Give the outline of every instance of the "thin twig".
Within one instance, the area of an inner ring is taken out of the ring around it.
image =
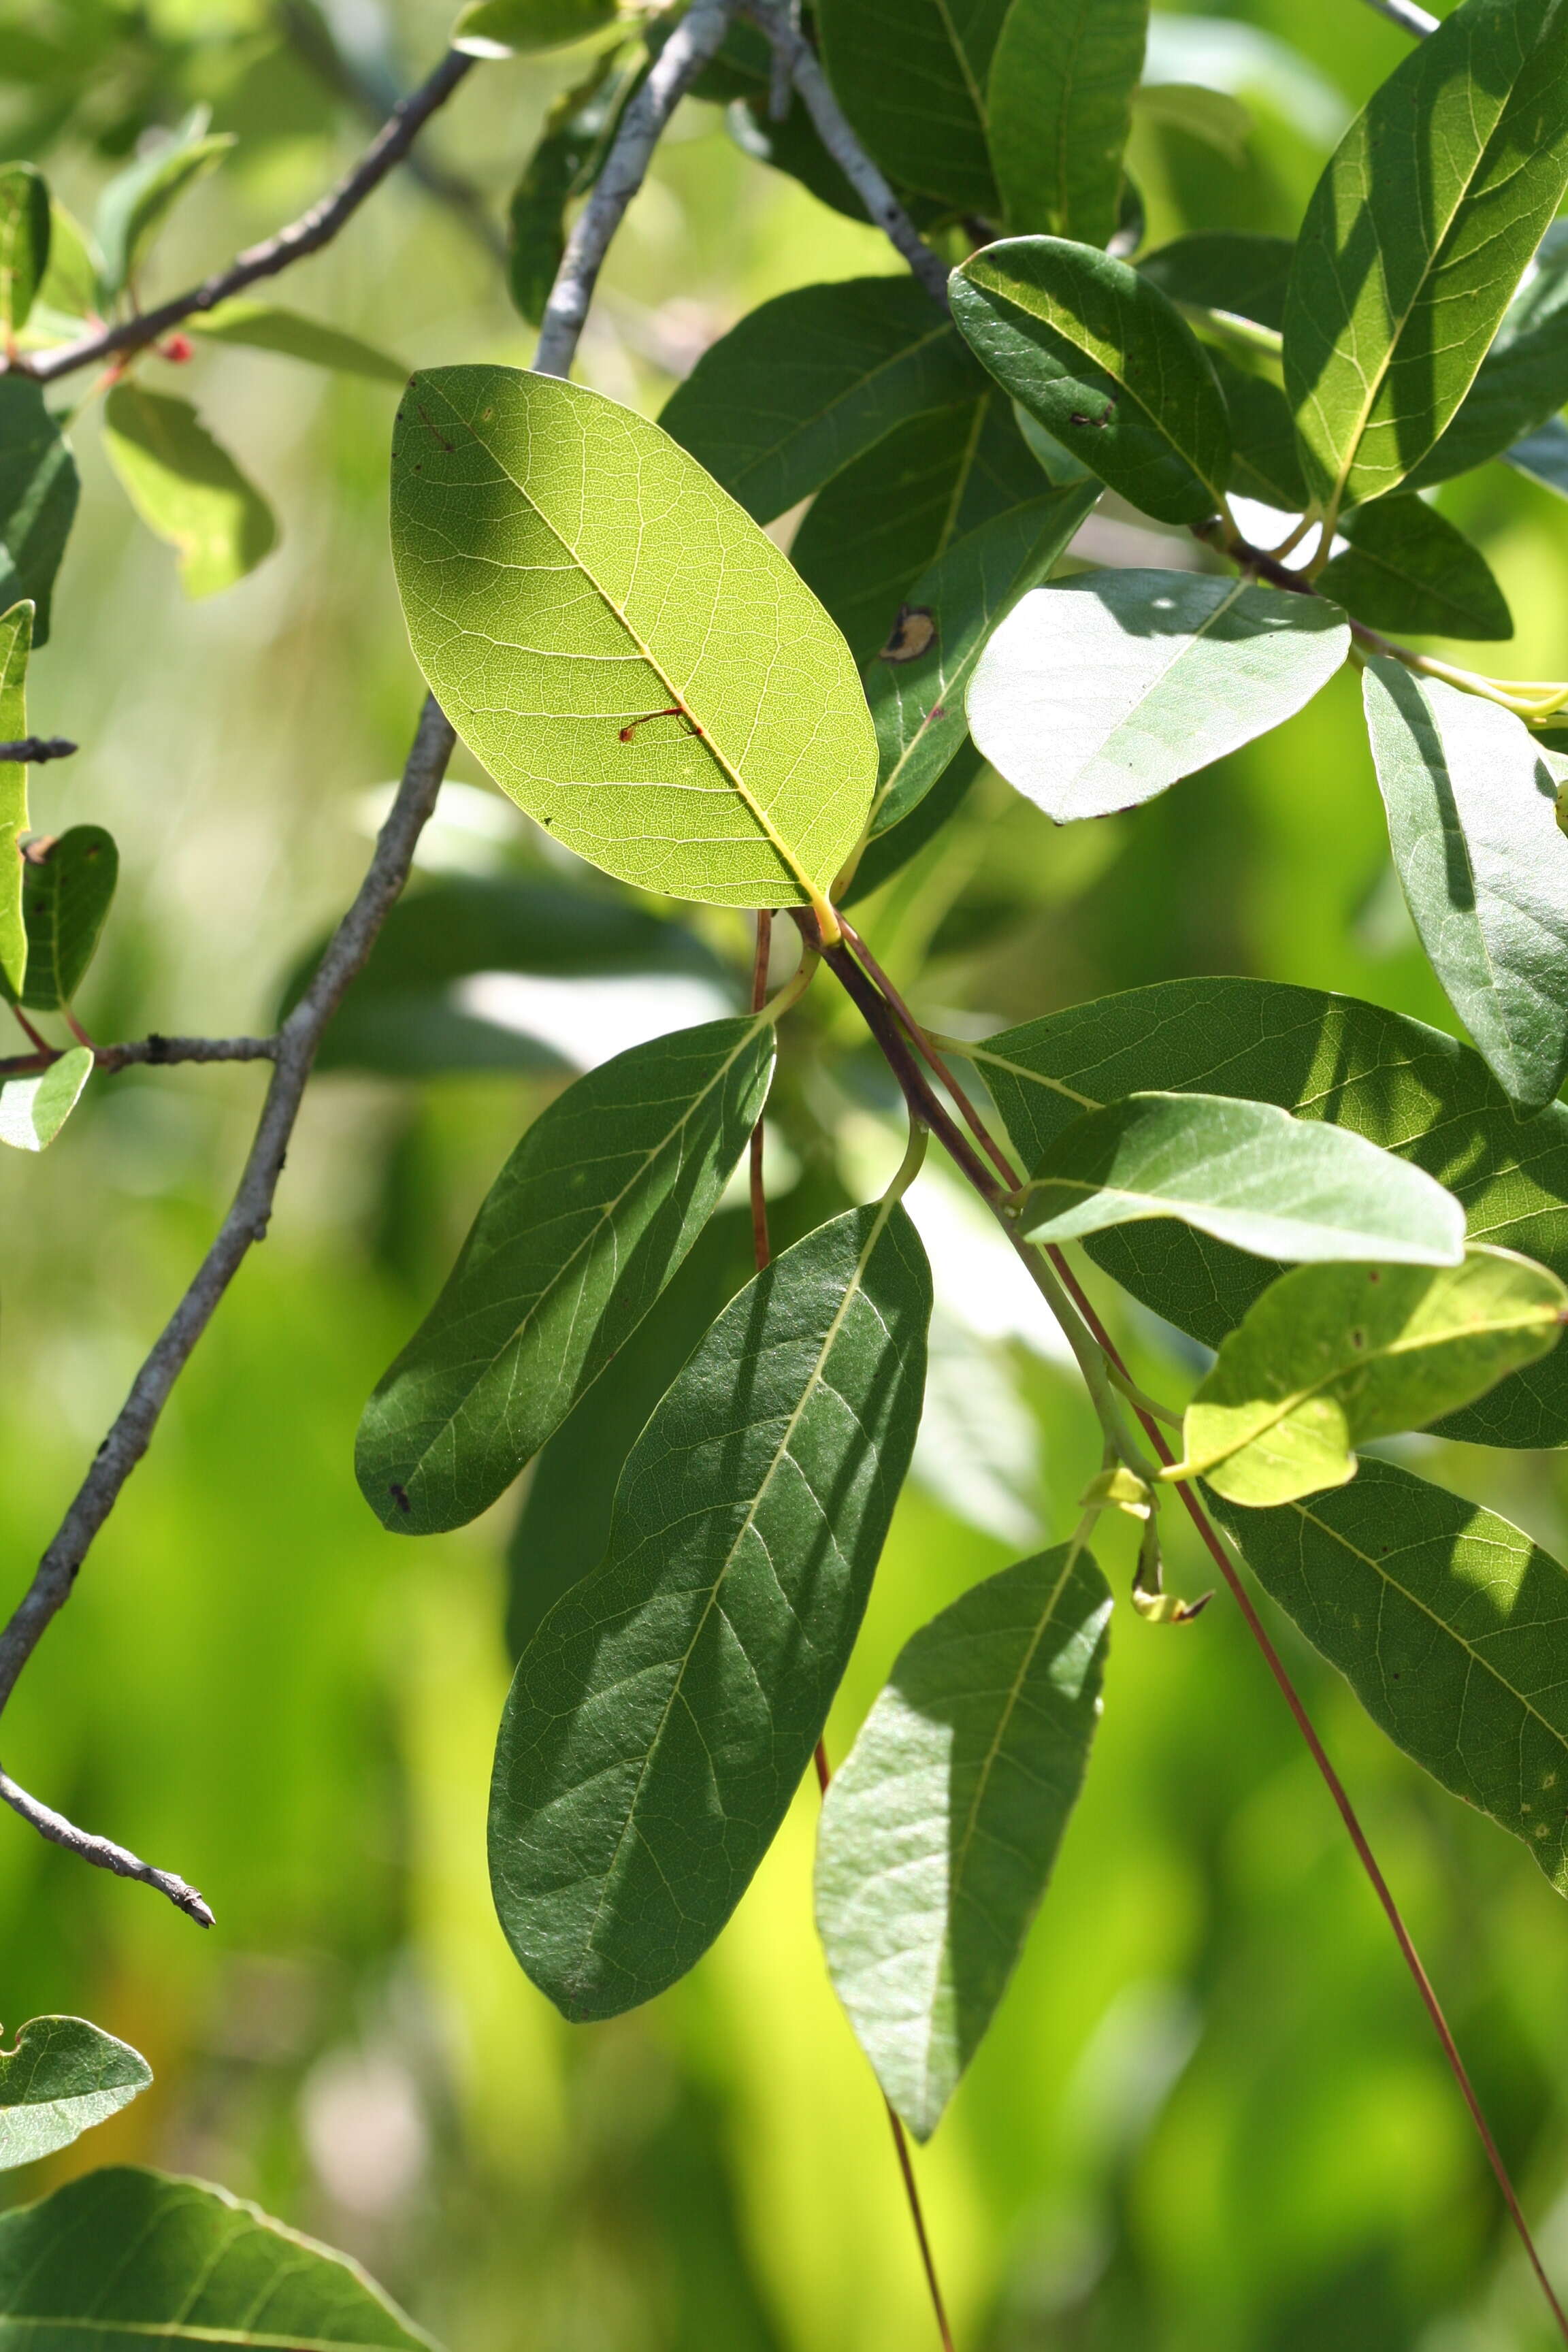
[[[722,44],[734,9],[734,0],[697,0],[668,39],[642,85],[626,106],[602,173],[572,230],[543,313],[532,369],[539,373],[562,377],[568,375],[603,261],[630,202],[641,187],[656,146],[679,101]]]
[[[45,1838],[93,1864],[117,1874],[154,1887],[205,1928],[214,1925],[214,1914],[199,1892],[175,1874],[157,1869],[108,1839],[86,1832],[26,1792],[10,1776],[0,1769],[0,1798]]]
[[[1440,20],[1412,0],[1366,0],[1366,4],[1407,34],[1416,37],[1423,37],[1436,30]]]
[[[164,1036],[153,1032],[147,1038],[102,1047],[97,1056],[97,1068],[110,1074],[132,1066],[163,1066],[190,1063],[205,1064],[277,1059],[279,1048],[279,1034],[263,1036],[240,1035],[226,1038]]]
[[[74,742],[63,738],[43,738],[34,735],[0,743],[0,762],[40,764],[74,755],[79,747]]]
[[[405,155],[421,129],[458,87],[477,61],[466,54],[449,50],[422,86],[396,108],[359,162],[338,184],[295,222],[247,251],[199,285],[153,308],[67,344],[36,354],[14,354],[0,362],[0,369],[47,383],[123,352],[137,350],[159,339],[189,317],[209,311],[226,299],[326,246]]]

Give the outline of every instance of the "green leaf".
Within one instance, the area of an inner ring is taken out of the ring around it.
[[[767,1849],[809,1760],[854,1640],[919,1422],[931,1295],[929,1267],[906,1213],[885,1202],[837,1217],[778,1258],[727,1307],[653,1415],[625,1464],[605,1562],[551,1611],[519,1665],[502,1718],[491,1797],[489,1844],[493,1892],[504,1931],[524,1969],[570,2019],[604,2018],[648,2000],[688,1970],[720,1932]]]
[[[1187,1091],[1136,1093],[1075,1119],[1048,1145],[1025,1187],[1019,1227],[1026,1238],[1055,1243],[1143,1220],[1173,1218],[1256,1255],[1289,1261],[1384,1259],[1429,1265],[1457,1265],[1464,1244],[1463,1214],[1454,1197],[1421,1171],[1346,1129],[1298,1119],[1273,1104]]]
[[[1554,223],[1542,241],[1536,273],[1511,305],[1461,404],[1436,445],[1406,479],[1411,489],[1438,483],[1509,452],[1512,445],[1540,430],[1568,401],[1568,236],[1562,224]]]
[[[531,54],[585,40],[616,23],[618,0],[472,0],[460,10],[451,37],[452,47],[486,59]]]
[[[1546,424],[1503,452],[1508,463],[1561,497],[1568,498],[1568,423],[1554,415]]]
[[[523,318],[539,326],[566,246],[566,207],[596,180],[623,108],[637,77],[637,59],[646,66],[646,51],[613,48],[598,58],[584,80],[556,99],[546,116],[542,131],[514,189],[509,204],[508,282],[513,301]]]
[[[824,145],[809,112],[792,88],[789,105],[783,119],[774,121],[765,83],[761,91],[734,99],[726,109],[726,128],[744,154],[796,180],[821,203],[854,219],[868,222],[871,217],[857,191]],[[941,207],[910,191],[900,191],[907,210],[915,215],[942,211]]]
[[[1284,320],[1285,372],[1310,478],[1333,510],[1393,489],[1427,454],[1466,396],[1529,260],[1568,186],[1568,84],[1563,73],[1563,29],[1556,0],[1468,0],[1403,60],[1346,132],[1311,197],[1299,238]]]
[[[1357,509],[1342,520],[1341,529],[1350,546],[1326,564],[1317,583],[1321,592],[1373,627],[1477,640],[1502,640],[1513,635],[1512,615],[1483,554],[1452,524],[1415,495],[1397,494]]]
[[[27,935],[24,910],[21,837],[28,828],[27,769],[23,761],[0,762],[0,980],[14,996],[24,984],[27,955]],[[23,602],[0,615],[0,740],[17,741],[27,734],[26,687],[34,615],[32,604]]]
[[[960,808],[985,767],[973,742],[965,739],[942,774],[903,820],[869,842],[860,856],[851,881],[838,895],[837,902],[844,910],[852,908],[899,874],[935,836]]]
[[[79,484],[75,462],[56,421],[45,404],[42,387],[18,375],[0,375],[0,609],[25,599],[34,603],[33,644],[35,650],[47,641],[53,586],[77,509]]]
[[[237,298],[187,321],[190,331],[208,339],[289,356],[326,369],[403,385],[410,372],[400,361],[341,331],[279,306]]]
[[[119,2111],[153,2081],[152,2070],[135,2050],[91,2023],[74,2017],[52,2016],[33,2019],[19,2029],[14,2049],[0,2049],[0,2171],[31,2163],[75,2141],[82,2132]]]
[[[760,522],[771,521],[917,414],[975,400],[986,385],[958,334],[911,278],[863,278],[802,288],[759,305],[707,352],[662,411],[661,425]]]
[[[1236,170],[1247,165],[1253,121],[1247,108],[1235,97],[1224,91],[1196,84],[1178,82],[1147,83],[1134,92],[1135,113],[1142,123],[1178,131],[1221,154]]]
[[[716,1022],[628,1050],[578,1081],[533,1123],[495,1181],[435,1307],[374,1391],[361,1424],[355,1466],[363,1493],[384,1524],[397,1533],[424,1534],[466,1523],[501,1495],[655,1302],[719,1200],[765,1100],[774,1058],[772,1024],[753,1016]]]
[[[1345,619],[1332,604],[1235,578],[1129,570],[1088,572],[1028,593],[992,635],[976,666],[966,695],[969,723],[978,748],[1005,779],[1059,824],[1137,805],[1286,719],[1309,702],[1344,661],[1351,642]]]
[[[1259,1580],[1321,1654],[1344,1674],[1375,1723],[1438,1782],[1522,1840],[1558,1892],[1568,1895],[1568,1697],[1562,1673],[1562,1627],[1568,1612],[1568,1571],[1509,1522],[1386,1462],[1369,1457],[1350,1486],[1274,1510],[1249,1511],[1215,1499],[1214,1507]]]
[[[1258,499],[1289,515],[1304,512],[1309,498],[1289,406],[1282,389],[1269,378],[1245,366],[1225,350],[1210,347],[1207,353],[1225,400],[1233,444],[1229,488],[1242,496]]]
[[[39,1076],[9,1078],[0,1087],[0,1143],[28,1151],[42,1151],[55,1139],[76,1104],[93,1068],[93,1055],[88,1047],[75,1046],[60,1055]]]
[[[114,894],[118,875],[118,854],[111,835],[100,826],[86,825],[28,844],[22,863],[22,894],[27,941],[25,982],[19,1000],[28,1009],[50,1012],[70,1003],[94,955]],[[0,971],[0,991],[14,997],[6,974]]]
[[[1032,1166],[1070,1120],[1137,1089],[1196,1089],[1263,1101],[1357,1132],[1426,1170],[1464,1204],[1470,1240],[1516,1248],[1568,1279],[1568,1108],[1553,1104],[1525,1125],[1477,1054],[1428,1026],[1347,997],[1253,979],[1185,979],[1129,991],[1003,1033],[967,1050],[990,1089],[1025,1167]],[[1100,1234],[1088,1242],[1089,1255],[1144,1303],[1207,1346],[1216,1347],[1267,1286],[1270,1270],[1260,1261],[1171,1221]],[[1568,1354],[1557,1351],[1443,1423],[1443,1433],[1476,1442],[1535,1448],[1568,1442]]]
[[[963,210],[994,217],[1000,208],[987,142],[986,82],[1008,0],[817,0],[816,23],[825,65],[839,102],[866,148],[894,181]]]
[[[1231,458],[1226,407],[1203,348],[1173,304],[1129,265],[1083,245],[1047,236],[1005,240],[975,253],[956,270],[952,280],[953,319],[986,369],[1077,457],[1142,511],[1174,524],[1198,523],[1222,509]]]
[[[95,217],[95,236],[101,257],[100,301],[110,303],[131,285],[142,260],[178,200],[215,169],[236,142],[233,134],[206,134],[207,110],[197,107],[172,136],[126,166],[100,193]]]
[[[1510,1252],[1472,1247],[1455,1267],[1321,1265],[1300,1266],[1273,1282],[1226,1339],[1185,1412],[1183,1468],[1202,1475],[1215,1492],[1247,1507],[1272,1506],[1348,1482],[1357,1472],[1354,1446],[1427,1423],[1477,1400],[1506,1375],[1552,1350],[1568,1317],[1568,1289],[1549,1271]]]
[[[415,655],[453,725],[505,790],[563,843],[622,879],[673,896],[732,906],[817,905],[859,834],[874,786],[876,740],[847,646],[780,551],[660,427],[584,387],[509,369],[472,365],[417,374],[399,408],[393,454],[394,559]]]
[[[1142,72],[1148,29],[1149,0],[1012,0],[992,58],[988,92],[991,154],[1007,225],[1015,232],[1042,231],[1104,247],[1119,225],[1123,152],[1131,127],[1131,96]]]
[[[826,1796],[816,1853],[816,1913],[831,1978],[886,2096],[920,2140],[929,2138],[988,2027],[1019,1956],[1082,1782],[1098,1717],[1112,1599],[1091,1556],[1064,1544],[978,1582],[910,1640]]]
[[[54,200],[50,206],[50,232],[47,268],[37,294],[37,304],[67,319],[81,322],[92,314],[98,304],[101,260],[86,232],[65,207]]]
[[[117,2166],[75,2179],[40,2201],[0,2215],[0,2326],[19,2345],[131,2346],[151,2342],[199,2344],[218,2352],[270,2352],[270,2347],[360,2347],[362,2352],[430,2352],[430,2340],[394,2306],[357,2264],[288,2228],[220,2189],[144,2170]]]
[[[1536,742],[1520,719],[1495,704],[1433,680],[1419,680],[1399,663],[1379,657],[1363,678],[1365,710],[1395,866],[1424,946],[1443,987],[1500,1084],[1522,1111],[1535,1111],[1552,1100],[1568,1071],[1568,1003],[1563,984],[1568,960],[1568,844],[1555,824],[1555,794],[1568,763]]]
[[[0,336],[8,344],[25,325],[47,270],[51,231],[49,190],[41,173],[30,163],[15,163],[0,171]]]
[[[871,819],[872,835],[881,835],[903,820],[942,775],[968,733],[963,694],[991,633],[1021,595],[1045,578],[1098,499],[1099,484],[1059,488],[1004,513],[959,541],[911,585],[900,622],[870,668],[867,693],[879,740],[879,771]]]
[[[220,592],[253,570],[276,544],[277,526],[268,504],[207,430],[190,404],[126,381],[110,391],[104,411],[104,449],[135,510],[152,531],[178,550],[182,586],[194,600]]]
[[[1236,315],[1277,331],[1282,328],[1288,281],[1294,250],[1293,241],[1280,236],[1226,230],[1195,232],[1178,238],[1138,260],[1138,271],[1174,302],[1192,304]]]

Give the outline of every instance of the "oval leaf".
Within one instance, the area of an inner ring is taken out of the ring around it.
[[[1103,248],[1119,225],[1123,156],[1130,129],[1131,96],[1142,68],[1148,32],[1149,0],[1012,0],[992,59],[988,96],[992,158],[1008,226],[1017,232],[1041,231]]]
[[[1020,1953],[1083,1780],[1097,1718],[1112,1599],[1091,1556],[1064,1545],[1005,1570],[973,1587],[910,1640],[826,1797],[816,1853],[816,1913],[831,1978],[886,2096],[920,2140],[929,2138],[991,2021]]]
[[[208,109],[196,108],[177,131],[132,161],[102,188],[93,223],[100,260],[99,292],[100,305],[107,305],[126,289],[176,203],[220,163],[236,141],[233,133],[207,134]]]
[[[136,2168],[109,2167],[76,2179],[39,2202],[0,2215],[0,2321],[18,2343],[99,2345],[192,2342],[222,2352],[262,2352],[283,2347],[343,2347],[345,2352],[430,2352],[430,2340],[400,2313],[354,2262],[290,2230],[219,2188]]]
[[[1130,266],[1088,246],[1049,236],[1005,240],[973,254],[951,280],[953,319],[985,367],[1071,454],[1144,512],[1174,524],[1197,523],[1223,509],[1231,457],[1226,408],[1204,350],[1173,305]]]
[[[1026,593],[992,635],[975,667],[966,697],[969,725],[978,748],[1005,779],[1059,824],[1134,806],[1283,721],[1307,704],[1343,662],[1351,641],[1345,618],[1332,604],[1243,581],[1127,569],[1082,574]]]
[[[1474,1401],[1507,1374],[1554,1348],[1568,1313],[1568,1290],[1547,1270],[1510,1252],[1472,1247],[1458,1267],[1300,1266],[1274,1282],[1225,1341],[1185,1414],[1184,1470],[1201,1473],[1218,1494],[1249,1507],[1276,1505],[1348,1481],[1358,1468],[1353,1448],[1371,1440],[1420,1427]]]
[[[188,322],[189,331],[212,340],[289,356],[329,370],[402,385],[410,373],[402,362],[340,330],[278,306],[236,298],[204,314],[197,313]]]
[[[29,1009],[53,1011],[70,1003],[93,958],[115,892],[119,858],[112,836],[100,826],[72,827],[61,836],[29,842],[22,860],[23,905],[27,936],[26,971],[19,1001]],[[0,974],[0,988],[11,994]]]
[[[1350,545],[1325,566],[1317,582],[1321,593],[1340,603],[1357,618],[1381,629],[1439,635],[1468,640],[1501,640],[1513,635],[1513,622],[1508,604],[1483,555],[1456,527],[1416,496],[1397,494],[1357,509],[1342,520],[1342,533]]]
[[[530,54],[584,40],[616,23],[618,0],[472,0],[460,12],[451,36],[454,48],[485,58]]]
[[[785,1253],[731,1301],[654,1413],[625,1464],[605,1562],[552,1610],[521,1661],[502,1717],[491,1797],[489,1844],[495,1901],[507,1937],[527,1973],[570,2019],[604,2018],[651,1998],[688,1970],[722,1928],[767,1849],[811,1756],[854,1640],[919,1423],[931,1296],[930,1270],[906,1213],[885,1203],[837,1217]]]
[[[999,207],[987,142],[986,87],[992,56],[1008,2],[1005,0],[817,0],[816,25],[832,87],[862,142],[894,181],[961,209],[993,216]]]
[[[374,1393],[360,1425],[355,1470],[370,1507],[391,1530],[419,1535],[467,1523],[504,1491],[649,1309],[714,1208],[766,1099],[774,1050],[769,1022],[744,1016],[685,1031],[622,1054],[578,1081],[532,1124],[489,1193],[439,1298]]]
[[[1459,1204],[1432,1178],[1346,1129],[1295,1118],[1274,1105],[1202,1093],[1137,1093],[1072,1122],[1048,1147],[1025,1189],[1020,1223],[1026,1237],[1052,1243],[1150,1218],[1174,1218],[1254,1255],[1292,1261],[1380,1258],[1428,1265],[1458,1263],[1465,1226]]]
[[[89,1048],[75,1046],[61,1054],[38,1077],[12,1077],[0,1087],[0,1143],[29,1151],[40,1151],[53,1142],[79,1100],[93,1067],[94,1056]]]
[[[1363,681],[1365,709],[1395,865],[1423,945],[1451,1002],[1504,1090],[1522,1109],[1536,1110],[1553,1099],[1568,1069],[1568,843],[1555,823],[1555,795],[1568,762],[1541,747],[1516,716],[1480,698],[1414,675],[1400,664],[1382,657],[1370,664]]]
[[[1435,446],[1405,479],[1411,489],[1439,483],[1501,455],[1547,425],[1568,400],[1568,234],[1555,222],[1543,238],[1534,276],[1511,305],[1461,404]]]
[[[276,544],[277,526],[268,504],[207,430],[190,404],[126,381],[110,391],[104,410],[104,447],[131,502],[150,530],[178,550],[182,587],[193,600],[223,591],[255,568]]]
[[[1256,499],[1289,515],[1303,513],[1309,502],[1293,421],[1286,396],[1279,384],[1265,374],[1243,366],[1230,352],[1212,346],[1207,353],[1225,398],[1232,438],[1231,490]]]
[[[28,825],[27,768],[24,761],[0,761],[0,982],[13,998],[24,985],[27,955],[27,938],[23,896],[23,867],[19,845]],[[27,734],[26,686],[32,640],[33,605],[22,602],[0,616],[0,740],[18,741]]]
[[[414,653],[453,725],[511,796],[565,844],[606,870],[650,890],[729,906],[817,905],[862,828],[875,777],[875,736],[847,646],[784,555],[661,428],[583,387],[509,369],[472,365],[416,375],[399,409],[393,452],[393,546]]]
[[[0,334],[8,341],[24,327],[47,270],[51,229],[50,198],[47,184],[35,166],[26,163],[8,164],[0,173]]]
[[[82,2132],[119,2111],[153,2081],[152,2070],[136,2051],[84,2019],[53,2016],[31,2020],[20,2029],[13,2050],[0,2049],[0,2170],[31,2163],[74,2141]]]

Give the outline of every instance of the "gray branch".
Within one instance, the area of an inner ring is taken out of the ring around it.
[[[154,1887],[205,1928],[214,1924],[214,1913],[198,1892],[176,1874],[159,1870],[108,1839],[86,1832],[26,1792],[5,1772],[0,1769],[0,1798],[35,1828],[40,1835],[97,1866]]]
[[[161,1066],[177,1064],[211,1064],[278,1058],[279,1036],[237,1036],[224,1038],[166,1036],[153,1032],[147,1038],[116,1045],[100,1049],[96,1057],[96,1067],[110,1074],[132,1066]]]
[[[668,40],[642,86],[626,107],[601,175],[573,228],[544,311],[532,368],[537,373],[563,378],[568,374],[605,254],[631,201],[642,185],[655,148],[679,101],[722,44],[736,0],[696,0]]]
[[[1412,0],[1367,0],[1367,4],[1407,34],[1422,38],[1436,30],[1440,20]]]
[[[195,288],[158,306],[54,350],[5,360],[4,369],[47,383],[121,352],[142,348],[177,327],[186,318],[209,311],[226,299],[326,246],[406,154],[418,133],[477,62],[466,54],[450,50],[422,86],[395,110],[361,160],[336,186],[294,223],[240,255],[230,265]]]

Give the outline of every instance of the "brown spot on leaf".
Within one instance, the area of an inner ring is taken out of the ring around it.
[[[890,664],[903,664],[917,659],[929,650],[937,636],[936,619],[930,609],[901,604],[888,641],[880,650],[879,658]]]

